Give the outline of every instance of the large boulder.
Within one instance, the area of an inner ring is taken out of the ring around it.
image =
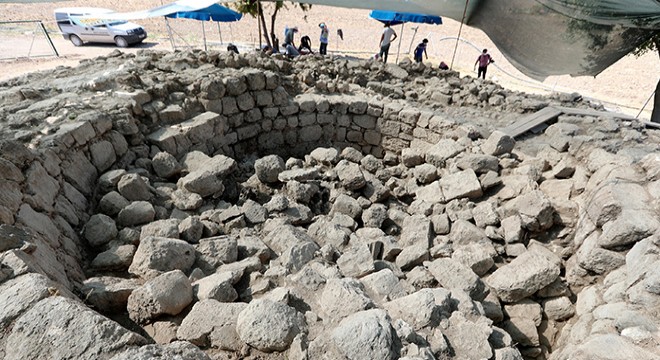
[[[152,278],[164,272],[177,269],[186,272],[190,270],[195,261],[195,250],[193,246],[182,240],[157,237],[148,237],[141,240],[128,271],[132,274],[146,278]]]
[[[454,311],[451,316],[447,327],[443,332],[455,354],[455,357],[459,359],[490,359],[493,354],[491,347],[488,340],[492,332],[490,324],[490,320],[484,317],[479,317],[473,321],[466,318],[464,314],[458,311]]]
[[[217,155],[205,161],[197,170],[191,172],[187,175],[179,180],[180,186],[191,192],[197,193],[204,197],[224,191],[224,186],[222,180],[234,171],[237,165],[235,160],[223,155]]]
[[[278,351],[284,351],[290,346],[296,336],[307,331],[304,317],[293,308],[285,304],[263,299],[258,299],[251,302],[244,310],[239,313],[237,323],[237,331],[241,340],[253,347],[261,351],[267,352]]]
[[[111,358],[111,360],[165,360],[169,359],[192,360],[210,360],[212,359],[196,346],[186,341],[176,341],[163,345],[158,345],[154,344],[138,347],[132,347],[125,350]]]
[[[335,170],[341,183],[347,190],[358,190],[366,185],[366,180],[360,168],[357,164],[350,162],[346,160],[342,160],[336,165]]]
[[[264,243],[277,254],[280,255],[293,246],[314,241],[303,229],[289,225],[282,225],[270,232],[263,240]]]
[[[442,316],[446,316],[451,313],[451,292],[445,289],[439,288],[433,289],[424,289],[409,295],[388,302],[383,305],[384,308],[393,319],[400,319],[411,325],[415,330],[419,330],[428,326],[435,327],[440,323]]]
[[[129,297],[127,307],[130,319],[139,323],[143,323],[153,319],[161,315],[177,315],[193,301],[193,290],[189,280],[184,273],[179,270],[174,270],[158,276],[133,291]]]
[[[242,348],[243,344],[238,335],[236,328],[239,313],[248,306],[244,303],[231,303],[221,302],[212,299],[208,299],[196,303],[184,319],[177,331],[177,339],[189,341],[198,346],[218,348],[223,350],[238,351]]]
[[[427,262],[426,265],[430,272],[443,287],[449,289],[459,289],[469,294],[471,298],[479,301],[485,298],[488,293],[488,289],[478,276],[468,267],[453,259],[449,258],[439,258],[431,262]]]
[[[273,183],[278,182],[278,176],[281,172],[285,170],[285,165],[284,160],[280,157],[276,155],[269,155],[262,158],[256,160],[254,166],[257,177],[262,183]]]
[[[361,283],[354,279],[350,278],[345,278],[341,279],[329,279],[319,300],[322,308],[329,317],[336,319],[340,319],[357,312],[374,307],[374,304],[365,292]]]
[[[496,156],[511,152],[515,145],[515,140],[510,136],[496,129],[481,146],[483,152],[490,155]]]
[[[14,320],[36,303],[45,298],[50,296],[49,289],[57,289],[61,287],[45,276],[40,274],[28,273],[6,281],[0,285],[0,302],[2,305],[0,308],[0,326],[5,327],[9,326]]]
[[[125,310],[130,295],[140,284],[134,279],[125,279],[107,276],[95,277],[85,280],[80,290],[85,297],[85,301],[92,305],[99,311],[105,313],[111,313]]]
[[[558,262],[551,258],[546,253],[536,250],[528,250],[516,258],[510,263],[501,267],[492,274],[487,280],[489,286],[496,292],[500,299],[506,302],[514,302],[531,295],[555,281],[560,273],[560,267]]]
[[[83,232],[84,238],[88,241],[90,245],[95,247],[103,245],[114,239],[119,234],[114,220],[108,216],[103,214],[96,214],[92,216],[86,224]]]
[[[340,323],[332,332],[332,338],[335,345],[343,356],[351,360],[374,359],[390,360],[398,359],[400,350],[397,346],[399,342],[397,335],[391,324],[391,319],[384,310],[378,309],[373,309],[356,313],[344,319]]]
[[[1,351],[6,359],[92,359],[99,358],[100,354],[107,358],[130,346],[138,346],[147,344],[147,340],[138,334],[131,332],[114,322],[90,309],[79,301],[59,296],[50,296],[38,302],[14,322],[13,326],[7,329]]]

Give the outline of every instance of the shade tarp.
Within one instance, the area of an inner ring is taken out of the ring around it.
[[[298,2],[339,7],[394,11],[442,16],[461,21],[465,10],[466,24],[483,30],[513,65],[527,75],[539,79],[552,75],[570,74],[595,76],[646,41],[660,30],[660,0],[468,0],[360,0],[292,0]]]
[[[396,25],[408,22],[430,24],[442,24],[442,20],[439,16],[420,14],[406,13],[390,11],[374,10],[370,12],[370,17],[379,21],[389,23],[392,25]]]
[[[193,19],[203,21],[230,22],[238,21],[242,18],[242,14],[225,7],[218,4],[215,4],[202,9],[191,11],[181,11],[166,15],[169,18],[182,18]]]
[[[103,14],[104,19],[117,20],[133,20],[150,18],[155,17],[160,17],[181,12],[191,12],[210,7],[219,1],[216,0],[181,0],[168,4],[147,10],[143,10],[139,11],[122,13],[115,12]]]

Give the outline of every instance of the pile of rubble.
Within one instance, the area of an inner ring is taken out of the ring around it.
[[[520,114],[550,105],[585,106],[575,94],[545,98],[512,92],[490,83],[412,64],[388,67],[376,62],[310,57],[291,62],[258,54],[239,55],[198,52],[159,53],[147,51],[132,55],[118,53],[45,74],[32,74],[0,84],[1,148],[0,167],[0,353],[3,358],[201,359],[214,358],[292,359],[660,359],[660,240],[657,236],[660,174],[659,134],[628,120],[564,115],[538,135],[516,140],[497,130]]]

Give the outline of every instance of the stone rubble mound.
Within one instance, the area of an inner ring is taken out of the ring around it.
[[[515,140],[499,130],[522,114],[551,105],[598,108],[574,94],[539,97],[510,91],[491,83],[415,64],[385,65],[371,61],[309,56],[292,61],[258,54],[239,55],[197,51],[166,53],[142,51],[134,55],[117,52],[48,74],[30,74],[0,84],[0,359],[66,358],[71,359],[492,359],[497,360],[660,359],[660,155],[660,134],[635,122],[606,118],[561,115],[555,123]]]

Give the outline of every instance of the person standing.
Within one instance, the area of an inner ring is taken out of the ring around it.
[[[427,49],[428,39],[423,39],[423,41],[419,44],[417,46],[414,51],[414,58],[415,62],[420,63],[422,62],[422,55],[426,55],[425,56],[428,61],[428,57],[426,49]]]
[[[319,24],[320,29],[321,28],[319,53],[322,55],[326,55],[327,54],[327,50],[329,35],[329,29],[327,25],[323,22]]]
[[[494,61],[491,56],[487,53],[487,49],[484,49],[482,53],[477,59],[475,63],[475,67],[479,65],[477,78],[481,77],[485,80],[488,65],[494,62]]]
[[[387,61],[390,46],[392,42],[396,40],[397,36],[396,32],[392,29],[389,22],[384,24],[384,29],[381,36],[380,43],[380,49],[379,58],[383,60],[385,64]]]

